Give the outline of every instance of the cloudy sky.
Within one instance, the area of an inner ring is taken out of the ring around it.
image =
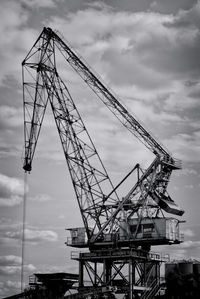
[[[182,218],[186,221],[182,226],[185,236],[185,242],[178,246],[156,248],[152,250],[161,250],[176,258],[193,258],[200,259],[200,242],[199,223],[200,205],[199,199],[200,187],[200,106],[199,102],[200,90],[200,1],[194,0],[107,0],[102,1],[80,0],[0,0],[0,132],[0,230],[1,234],[0,271],[0,298],[20,292],[21,239],[23,198],[24,191],[23,154],[23,116],[21,63],[45,25],[58,30],[115,92],[125,104],[168,149],[177,158],[183,161],[183,169],[174,173],[169,186],[170,195],[186,211]],[[24,270],[26,283],[29,274],[41,271],[78,271],[77,265],[70,260],[70,249],[65,246],[67,236],[66,227],[82,226],[80,215],[56,128],[49,108],[46,115],[34,159],[32,172],[28,177],[28,193],[27,197]],[[144,167],[150,164],[154,157],[128,132],[120,126],[117,121],[95,97],[77,76],[70,71],[68,66],[63,64],[61,71],[69,85],[71,93],[75,101],[114,184],[115,184],[138,162]],[[126,194],[127,185],[120,192]]]

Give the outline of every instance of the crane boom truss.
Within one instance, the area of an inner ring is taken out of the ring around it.
[[[44,28],[44,32],[53,39],[54,39],[56,43],[58,48],[72,68],[77,72],[103,102],[114,114],[126,128],[130,131],[156,155],[161,156],[166,156],[171,157],[171,155],[167,149],[166,149],[152,137],[152,136],[141,124],[118,100],[109,89],[109,88],[104,85],[91,70],[89,66],[84,63],[72,49],[53,31],[49,28]]]
[[[48,100],[50,102],[69,169],[73,185],[75,190],[84,224],[89,239],[91,234],[92,236],[96,230],[100,230],[105,221],[111,217],[112,210],[112,206],[117,204],[119,199],[114,191],[111,198],[105,195],[114,189],[106,170],[87,131],[79,113],[65,84],[59,76],[56,70],[54,52],[55,54],[54,41],[50,39],[43,38],[33,47],[39,49],[40,55],[38,63],[28,61],[24,65],[25,69],[33,69],[35,74],[35,83],[27,81],[25,74],[27,74],[24,69],[24,99],[25,123],[25,166],[25,170],[31,170],[31,165]],[[30,98],[31,89],[35,90],[35,94]]]

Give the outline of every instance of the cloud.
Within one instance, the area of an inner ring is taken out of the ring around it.
[[[190,185],[185,185],[185,188],[190,189],[194,189],[195,186],[192,184],[188,184]]]
[[[185,255],[185,258],[189,256],[190,256],[192,250],[193,254],[196,252],[197,258],[199,254],[200,245],[200,241],[197,241],[187,240],[177,246],[173,245],[171,249],[170,247],[170,255],[171,253],[176,256],[181,255],[183,258]]]
[[[12,219],[7,217],[1,217],[0,222],[0,229],[1,231],[13,229],[19,229],[22,224],[21,222],[17,222],[16,219]]]
[[[19,148],[14,146],[15,145],[10,145],[6,142],[5,144],[5,139],[3,143],[4,145],[5,146],[0,146],[0,158],[2,159],[10,157],[19,157]],[[2,139],[0,136],[0,142],[2,145],[1,139]]]
[[[69,261],[69,263],[67,263],[67,264],[63,266],[49,265],[46,264],[40,265],[40,270],[36,273],[49,273],[62,272],[66,272],[71,273],[78,274],[78,264],[76,263],[72,263],[74,262]]]
[[[0,275],[12,275],[20,273],[21,271],[22,258],[19,256],[12,255],[8,255],[6,256],[0,256]],[[32,272],[36,270],[35,266],[31,264],[24,264],[24,271],[28,272]]]
[[[8,275],[8,276],[21,273],[21,265],[19,266],[0,266],[0,275]],[[36,269],[34,265],[30,264],[26,265],[24,265],[24,271],[31,272],[31,273],[35,271]]]
[[[8,255],[6,256],[0,256],[0,265],[2,266],[13,265],[11,266],[16,265],[20,265],[21,263],[21,257],[13,255]]]
[[[170,249],[170,260],[174,260],[173,259],[177,260],[182,259],[186,259],[188,258],[187,251],[188,250],[182,249],[177,249],[179,250],[174,249],[174,250],[171,251]]]
[[[200,131],[194,131],[189,134],[183,133],[178,134],[173,136],[167,140],[165,140],[165,142],[169,147],[174,154],[175,155],[181,159],[186,162],[200,162],[200,154],[199,156],[200,148]]]
[[[1,105],[0,108],[0,145],[1,143],[0,150],[0,158],[14,157],[18,157],[19,158],[22,152],[23,145],[22,141],[23,135],[22,124],[23,126],[23,114],[22,107],[18,108],[10,106],[5,105]]]
[[[16,240],[6,237],[6,232],[10,232],[18,230],[20,231],[22,227],[22,223],[18,222],[17,222],[15,218],[13,219],[6,217],[1,217],[0,224],[0,236],[1,234],[0,243],[2,247],[4,247],[8,246],[12,248],[18,248],[21,246],[21,242],[20,245],[18,241],[17,243]],[[2,261],[3,265],[4,263],[3,259],[0,259],[0,265]],[[10,259],[14,259],[14,257],[10,256],[9,257]],[[17,260],[16,261],[17,263]],[[6,264],[6,261],[5,262]]]
[[[174,175],[178,177],[181,176],[194,176],[198,175],[198,174],[197,170],[193,169],[185,168],[180,171],[182,172],[178,172],[174,174]]]
[[[8,84],[8,78],[14,78],[16,81],[21,83],[21,61],[25,56],[32,42],[36,37],[37,33],[34,29],[28,28],[23,27],[28,20],[29,14],[20,4],[20,2],[12,1],[1,1],[0,20],[0,35],[1,39],[0,52],[1,67],[0,74],[0,86]]]
[[[146,123],[145,127],[149,127],[163,137],[165,132],[170,130],[172,123],[178,132],[189,125],[192,131],[191,114],[184,115],[192,106],[195,111],[199,101],[194,97],[194,93],[198,91],[197,85],[191,83],[189,88],[187,82],[194,82],[196,78],[196,71],[193,67],[182,65],[186,60],[184,56],[188,56],[187,61],[193,65],[193,53],[200,43],[196,37],[197,28],[193,26],[176,26],[177,19],[184,19],[185,15],[180,13],[176,15],[167,15],[151,12],[117,12],[106,6],[97,7],[92,7],[69,14],[64,18],[56,16],[51,17],[48,25],[61,31],[76,47],[89,62],[95,68],[101,73],[105,81],[109,83],[125,101],[133,112]],[[58,161],[63,161],[63,156],[52,148],[47,150],[46,145],[55,134],[50,133],[42,136],[44,148],[38,155]],[[11,117],[10,121],[4,120],[2,126],[14,126],[17,120],[14,116],[19,112],[5,106],[1,112]],[[23,24],[28,20],[28,14],[19,6],[16,11],[18,16],[23,13],[23,18],[18,18],[12,22]],[[113,156],[113,147],[108,147],[105,139],[101,145],[106,147],[107,153],[105,154],[108,158]],[[31,31],[29,39],[24,46],[23,51],[26,51],[26,46],[29,41],[29,49],[35,40],[35,32]],[[77,96],[83,102],[83,94],[88,98],[87,92],[83,92],[78,84],[77,89]],[[181,154],[188,157],[189,147],[187,143]],[[91,118],[92,130],[98,130],[96,121]],[[31,6],[38,5],[39,1],[25,1]],[[172,142],[177,146],[180,141],[175,135]],[[120,150],[115,154],[119,157],[118,161],[122,161],[121,156],[122,152]],[[188,17],[193,25],[193,14],[188,12]],[[91,114],[98,114],[92,104]],[[51,126],[53,122],[49,117],[46,125]],[[64,68],[62,60],[61,72],[66,75]],[[26,34],[23,30],[21,37],[26,40]],[[8,23],[14,33],[13,23]],[[10,46],[14,51],[14,39]],[[87,108],[82,105],[84,115]],[[46,0],[40,4],[46,6]],[[2,149],[2,153],[6,154],[6,150]],[[80,36],[81,31],[86,33]],[[9,8],[5,5],[5,10]],[[163,125],[158,127],[158,123]],[[58,65],[61,64],[60,59]]]
[[[115,12],[105,8],[101,10],[87,9],[69,15],[64,19],[56,17],[52,17],[51,26],[61,30],[65,37],[80,48],[91,60],[96,53],[96,65],[98,58],[106,69],[108,78],[117,83],[130,82],[143,88],[151,89],[155,83],[154,89],[160,86],[169,88],[169,84],[173,84],[174,73],[178,73],[179,78],[184,78],[189,70],[186,63],[191,64],[193,70],[195,58],[197,54],[198,42],[196,39],[197,30],[192,27],[184,28],[166,26],[175,22],[175,16],[149,12],[139,12],[135,13],[125,12]],[[81,35],[79,39],[76,38],[79,32],[84,29],[85,35]],[[97,48],[98,43],[105,46],[102,48]],[[182,74],[184,66],[186,73]],[[114,72],[117,68],[121,72]],[[186,61],[183,59],[187,55]],[[168,77],[169,72],[172,77]],[[191,15],[191,22],[193,20]]]
[[[10,296],[14,294],[15,293],[19,293],[20,291],[21,286],[21,282],[17,281],[16,281],[6,280],[8,281],[0,282],[0,295],[2,295],[4,299],[5,295],[6,297],[10,295]]]
[[[17,178],[11,177],[5,176],[7,175],[0,174],[0,206],[5,207],[5,206],[10,207],[17,205],[18,205],[22,202],[23,198],[24,190],[24,184],[22,180]]]
[[[184,229],[184,237],[193,237],[195,235],[193,231],[194,230],[188,229]]]
[[[180,243],[180,248],[183,249],[196,249],[200,248],[200,241],[195,241],[190,240],[186,241],[181,244]]]
[[[53,242],[57,241],[58,236],[56,232],[49,230],[36,230],[26,229],[25,232],[25,237],[27,241],[35,242],[42,241],[48,241]]]
[[[196,28],[200,28],[200,23],[199,19],[200,15],[200,1],[198,0],[197,0],[191,8],[187,10],[179,10],[178,14],[176,16],[171,24],[171,26],[184,28],[191,27]]]
[[[42,241],[46,241],[53,242],[57,241],[58,237],[57,233],[51,230],[45,230],[29,229],[25,229],[25,243],[26,241],[28,242],[37,243]],[[22,236],[22,233],[19,231],[9,231],[5,232],[5,237],[12,239],[21,240]]]
[[[153,131],[159,130],[156,124],[161,123],[170,127],[172,123],[180,129],[190,124],[192,116],[187,114],[187,118],[182,114],[192,108],[196,109],[198,102],[194,95],[197,90],[197,85],[186,86],[184,82],[194,82],[197,77],[198,71],[196,62],[194,67],[194,59],[199,45],[197,19],[199,4],[194,6],[191,10],[173,15],[167,15],[151,12],[117,12],[106,6],[102,6],[97,9],[91,7],[69,14],[64,18],[52,16],[49,21],[49,25],[58,29],[72,42],[93,67],[99,71],[107,82],[111,84],[134,112],[146,122],[147,126],[151,126]],[[35,40],[36,32],[31,29],[26,30],[19,27],[27,23],[29,15],[22,7],[11,0],[9,4],[3,2],[4,15],[12,8],[16,15],[12,20],[5,19],[2,23],[2,44],[7,43],[8,53],[2,50],[3,55],[13,57],[13,53],[26,53]],[[15,108],[3,106],[2,114],[8,116],[8,120],[4,117],[2,126],[13,126],[21,121],[16,118],[18,112]],[[4,62],[9,62],[9,66],[3,67],[2,81],[6,76],[15,74],[16,61],[12,63],[9,58],[3,57]],[[30,6],[47,6],[47,1],[20,1]],[[60,155],[54,151],[50,152],[45,150],[44,155],[56,160],[60,160]],[[176,25],[187,18],[188,22],[185,26]],[[8,29],[8,35],[4,36],[4,27]],[[190,149],[184,148],[184,154]],[[16,39],[21,40],[21,42],[16,43]],[[16,68],[19,71],[20,62]],[[173,142],[179,142],[174,137]],[[1,150],[6,154],[6,148]],[[83,30],[86,34],[80,35]],[[93,123],[94,129],[97,123]],[[182,124],[186,120],[185,125]],[[17,43],[18,47],[16,52]]]
[[[198,140],[195,136],[192,149],[196,154],[192,156],[188,154],[191,148],[190,144],[184,141],[181,135],[183,131],[193,134],[194,130],[198,126],[196,122],[198,118],[199,105],[198,96],[199,92],[198,77],[200,73],[200,66],[196,63],[200,45],[199,32],[193,12],[198,13],[198,7],[194,7],[187,11],[188,24],[181,26],[176,25],[177,20],[184,21],[186,14],[179,12],[175,15],[150,12],[139,12],[135,13],[115,11],[107,7],[101,7],[101,9],[88,8],[72,14],[68,14],[66,18],[52,17],[48,25],[61,31],[64,36],[72,42],[81,54],[103,77],[106,82],[116,91],[134,113],[146,123],[145,127],[149,127],[163,138],[165,144],[169,144],[170,151],[180,154],[180,158],[191,162],[199,151]],[[86,34],[77,37],[83,28]],[[165,134],[171,135],[169,140],[164,138]],[[97,122],[93,123],[93,127],[97,127]]]
[[[4,105],[0,107],[0,130],[4,129],[15,128],[23,125],[23,114],[22,107],[18,108],[13,107]]]
[[[36,194],[38,195],[29,197],[29,200],[36,202],[41,202],[39,203],[44,202],[51,201],[52,199],[52,197],[50,195],[46,194]]]
[[[26,6],[32,8],[51,8],[55,7],[55,2],[52,0],[20,0],[21,3]]]
[[[170,260],[177,259],[188,259],[192,256],[197,259],[198,257],[199,259],[200,245],[200,241],[196,241],[188,240],[180,244],[176,245],[165,246],[165,245],[159,247],[159,251],[162,252],[166,252],[169,254],[170,258]],[[191,229],[186,229],[186,237],[193,237],[194,235],[193,231],[189,230]]]

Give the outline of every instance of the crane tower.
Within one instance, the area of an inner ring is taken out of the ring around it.
[[[115,293],[131,299],[138,295],[142,298],[153,298],[159,289],[160,256],[150,252],[151,245],[178,244],[182,241],[179,231],[179,220],[172,215],[182,216],[184,212],[172,199],[167,191],[168,184],[172,171],[181,168],[181,162],[173,157],[140,123],[80,57],[64,40],[60,35],[49,28],[44,28],[37,40],[22,63],[23,69],[24,123],[25,147],[24,164],[23,168],[27,172],[31,172],[33,159],[44,116],[48,102],[50,103],[78,203],[84,227],[70,228],[71,237],[66,241],[67,245],[77,248],[89,248],[88,252],[77,253],[71,257],[79,262],[79,281],[78,292],[74,297],[80,298],[97,297],[114,297]],[[126,128],[148,148],[156,157],[145,171],[138,163],[122,180],[118,185],[114,187],[71,95],[64,79],[59,75],[56,64],[57,53],[62,54],[65,60],[92,90],[103,103],[121,123]],[[118,188],[134,171],[137,175],[137,179],[131,188],[121,199],[118,194]],[[86,276],[90,279],[90,284],[86,286],[85,281]],[[166,214],[173,214],[167,217]]]

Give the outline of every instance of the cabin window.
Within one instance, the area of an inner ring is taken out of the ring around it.
[[[72,230],[71,233],[72,238],[77,238],[78,234],[77,230]]]
[[[143,224],[143,233],[151,233],[155,231],[154,224],[152,223],[148,223],[150,224]]]

